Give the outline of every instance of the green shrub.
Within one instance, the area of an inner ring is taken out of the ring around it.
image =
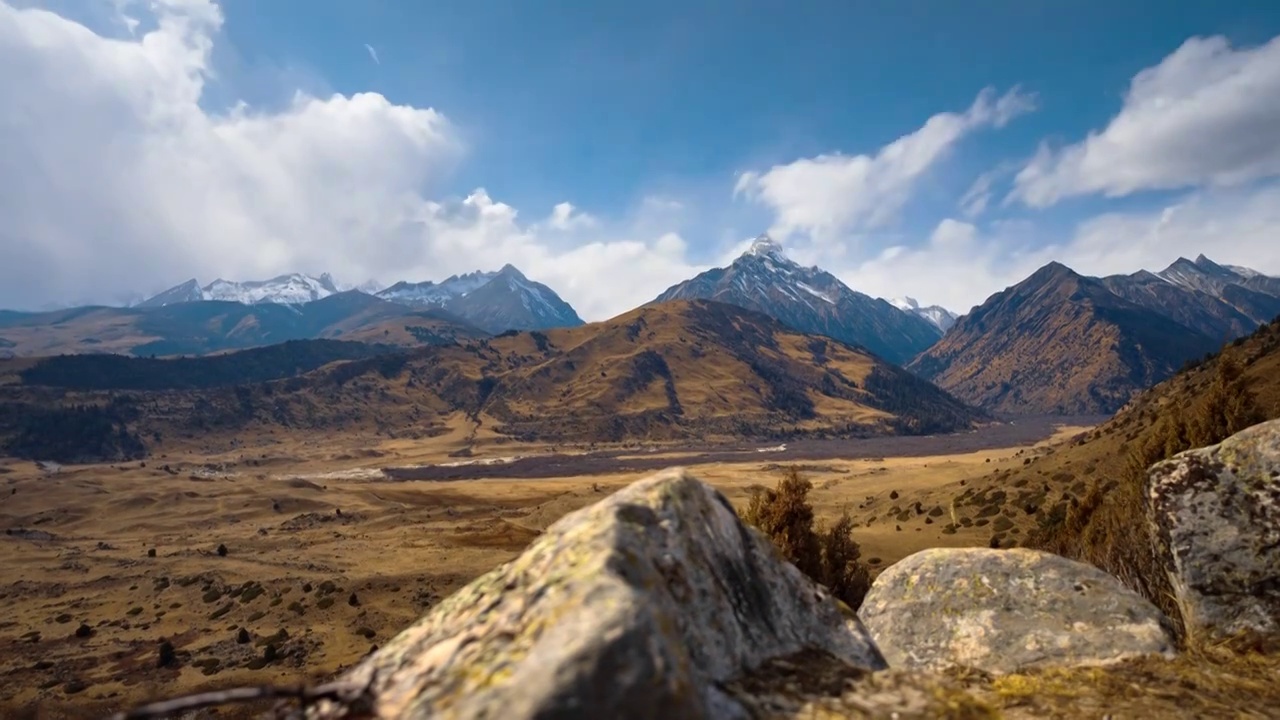
[[[855,610],[859,608],[870,586],[870,577],[867,567],[860,561],[861,549],[852,537],[853,521],[846,511],[831,527],[814,528],[814,513],[807,496],[813,485],[801,476],[792,467],[774,489],[756,489],[743,516],[744,522],[754,526],[770,538],[782,555],[813,580],[827,587],[830,592]]]

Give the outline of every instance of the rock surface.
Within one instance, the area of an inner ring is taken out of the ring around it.
[[[818,653],[854,673],[884,668],[884,660],[855,615],[785,561],[765,538],[742,524],[724,496],[679,470],[659,473],[558,521],[515,560],[475,580],[339,679],[359,691],[343,703],[327,701],[309,707],[307,717],[448,718],[747,718],[750,712],[727,687],[769,662],[807,652]]]
[[[1151,468],[1148,475],[1149,518],[1159,552],[1183,614],[1189,639],[1213,641],[1244,633],[1261,635],[1269,644],[1280,643],[1280,420],[1250,427],[1215,446],[1184,452]]]
[[[1164,617],[1158,609],[1102,570],[1048,553],[1025,549],[956,548],[923,550],[889,567],[877,578],[858,613],[892,668],[942,669],[951,666],[967,666],[994,673],[1007,673],[1035,667],[1102,665],[1145,654],[1171,655],[1174,646]]]

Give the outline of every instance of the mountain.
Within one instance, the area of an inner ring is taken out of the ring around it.
[[[1147,309],[1164,315],[1210,338],[1223,341],[1251,332],[1261,323],[1220,297],[1193,286],[1175,284],[1158,274],[1143,270],[1129,275],[1108,276],[1100,280],[1113,293]],[[1266,299],[1250,303],[1251,309],[1267,304]],[[1273,316],[1280,313],[1280,299],[1275,299]],[[1253,292],[1240,288],[1240,293],[1249,294]]]
[[[1249,268],[1219,265],[1201,254],[1193,261],[1180,257],[1166,269],[1156,274],[1173,284],[1203,292],[1222,299],[1228,287],[1235,286],[1270,296],[1280,296],[1280,278],[1268,276]],[[1259,321],[1264,323],[1271,318],[1267,318]]]
[[[293,273],[262,281],[236,282],[219,279],[201,288],[195,278],[138,303],[135,307],[161,307],[185,302],[216,301],[237,302],[245,304],[271,303],[288,304],[299,304],[319,300],[342,291],[327,272],[316,278],[303,274]]]
[[[940,306],[936,305],[921,307],[916,299],[909,297],[890,299],[889,303],[906,312],[917,315],[926,320],[938,328],[941,333],[945,334],[955,322],[958,316],[954,313]]]
[[[728,267],[709,270],[670,288],[656,298],[654,304],[675,300],[704,299],[727,303],[764,313],[802,332],[827,336],[839,341],[864,347],[895,364],[903,364],[937,341],[942,333],[936,325],[916,314],[905,312],[889,303],[854,291],[832,275],[816,267],[805,268],[787,258],[779,245],[766,235],[762,235]]]
[[[0,312],[0,345],[7,354],[23,356],[92,353],[114,353],[140,355],[197,355],[273,344],[290,340],[328,338],[407,346],[448,343],[484,337],[488,334],[442,309],[416,310],[352,290],[302,304],[260,303],[256,304],[222,301],[197,301],[128,308],[86,307],[43,313]]]
[[[996,412],[1035,414],[1108,414],[1120,408],[1136,393],[1172,375],[1186,361],[1216,349],[1222,340],[1199,332],[1165,315],[1114,293],[1103,280],[1082,276],[1056,261],[1045,266],[1024,281],[993,296],[958,321],[942,340],[915,359],[908,368],[966,401]]]
[[[0,417],[21,418],[27,406],[67,414],[66,423],[78,422],[74,413],[91,398],[117,419],[88,418],[113,441],[126,430],[157,451],[155,439],[193,434],[213,444],[229,437],[263,437],[292,429],[413,435],[437,433],[466,417],[487,433],[529,441],[610,442],[629,440],[698,440],[835,435],[913,434],[964,431],[990,419],[928,383],[862,349],[796,331],[763,314],[709,301],[678,301],[640,308],[608,321],[573,328],[505,334],[498,337],[332,363],[301,375],[295,373],[327,354],[354,352],[348,347],[295,343],[290,350],[164,361],[98,356],[0,361],[0,389],[0,406],[14,410]],[[244,367],[244,383],[227,375]]]
[[[415,307],[436,307],[445,309],[479,328],[495,334],[509,330],[529,330],[579,326],[584,323],[574,310],[546,285],[530,280],[512,265],[508,264],[496,272],[477,272],[452,276],[442,282],[398,283],[378,293],[379,298]]]

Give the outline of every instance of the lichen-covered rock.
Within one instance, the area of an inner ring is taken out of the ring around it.
[[[858,613],[892,668],[941,669],[950,666],[968,666],[994,673],[1006,673],[1039,666],[1102,665],[1145,654],[1172,654],[1173,646],[1166,619],[1156,607],[1098,568],[1051,554],[1027,549],[954,548],[923,550],[889,567],[876,580]]]
[[[1149,518],[1158,550],[1183,615],[1189,638],[1194,641],[1222,639],[1242,634],[1258,636],[1271,643],[1280,642],[1280,420],[1253,426],[1215,446],[1188,451],[1153,466],[1148,473],[1147,491]]]
[[[556,522],[517,559],[483,576],[449,598],[342,677],[340,682],[359,688],[358,696],[311,706],[309,718],[667,718],[746,717],[748,710],[720,687],[771,660],[808,650],[821,652],[855,668],[881,669],[884,661],[855,615],[785,561],[764,537],[744,526],[722,494],[676,469],[650,477]]]

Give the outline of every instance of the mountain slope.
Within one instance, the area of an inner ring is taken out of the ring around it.
[[[854,291],[832,275],[817,268],[804,268],[787,258],[780,247],[766,235],[761,235],[749,249],[728,267],[712,269],[666,290],[652,302],[659,303],[674,300],[704,299],[727,303],[764,313],[801,332],[824,335],[843,342],[861,346],[896,364],[903,364],[938,340],[942,333],[933,323],[913,313],[905,312],[889,303]]]
[[[109,407],[140,438],[193,435],[210,444],[226,437],[269,437],[280,428],[415,435],[438,433],[460,412],[504,436],[524,440],[587,442],[635,440],[742,438],[783,438],[795,435],[861,435],[963,431],[988,418],[926,382],[858,348],[791,330],[765,315],[724,304],[696,301],[648,306],[606,322],[544,332],[535,331],[332,364],[299,377],[236,387],[145,391],[134,380],[126,392],[103,387],[82,392],[17,383],[0,384],[0,404],[63,407],[86,405]],[[188,389],[192,374],[202,378],[215,371],[168,373],[153,369],[151,375],[179,377]],[[110,377],[139,377],[114,358]],[[22,378],[31,360],[17,360],[7,376]],[[76,378],[94,374],[81,368]]]
[[[547,286],[530,280],[510,263],[497,272],[478,272],[453,276],[441,282],[399,283],[377,294],[380,298],[414,307],[441,308],[490,333],[498,333],[510,330],[536,330],[583,325],[576,311]]]
[[[24,356],[85,353],[119,353],[139,355],[196,355],[273,344],[289,340],[330,338],[409,346],[444,343],[484,337],[486,333],[441,310],[417,311],[355,291],[334,294],[317,301],[294,305],[265,302],[251,305],[221,301],[182,302],[156,307],[113,308],[91,307],[44,313],[8,313],[0,317],[0,339],[9,354]]]
[[[969,402],[998,412],[1041,414],[1105,414],[1117,410],[1138,391],[1168,377],[1187,360],[1211,352],[1220,342],[1111,292],[1103,281],[1078,275],[1062,264],[1050,263],[1019,284],[996,294],[958,321],[949,333],[910,364],[908,368]]]

